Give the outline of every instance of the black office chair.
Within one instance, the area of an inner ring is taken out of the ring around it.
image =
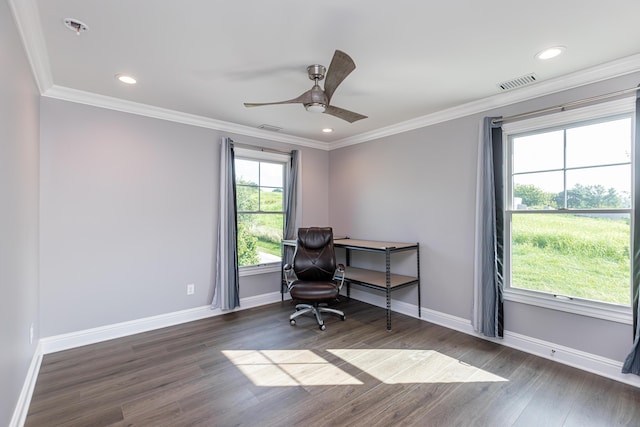
[[[339,264],[337,269],[334,249],[332,228],[327,227],[298,228],[297,243],[292,263],[284,265],[284,270],[290,295],[294,301],[301,301],[296,306],[296,312],[289,317],[291,325],[296,325],[296,318],[302,315],[312,313],[315,317],[321,330],[327,329],[320,313],[325,312],[339,316],[341,320],[345,320],[344,312],[328,307],[327,303],[336,300],[343,285],[345,272],[344,265]],[[339,279],[335,279],[337,273],[341,275]]]

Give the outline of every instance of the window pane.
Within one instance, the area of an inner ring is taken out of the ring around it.
[[[622,163],[627,163],[631,161],[631,118],[627,118],[607,122],[567,129],[567,167],[571,168],[576,167],[591,166]]]
[[[261,187],[260,192],[261,190],[260,197],[261,210],[267,212],[283,212],[283,193],[281,188]]]
[[[513,176],[513,209],[556,209],[564,206],[564,177],[561,171],[555,172],[532,173],[517,175]]]
[[[630,305],[630,214],[606,214],[582,215],[558,214],[517,214],[513,213],[511,225],[512,238],[511,259],[511,287],[519,288],[578,298],[625,305]]]
[[[564,167],[564,141],[563,130],[518,137],[513,139],[513,172],[515,173],[559,169]]]
[[[284,217],[283,208],[285,164],[255,160],[235,159],[236,173],[236,197],[238,209],[238,258],[239,266],[247,266],[277,262],[281,261],[281,241],[283,237],[283,227]]]
[[[283,214],[238,214],[238,250],[239,266],[244,266],[276,262],[280,262],[281,258],[281,242],[283,234]]]
[[[282,188],[284,185],[284,169],[283,164],[268,163],[262,162],[260,166],[260,185],[268,187]]]
[[[568,208],[582,209],[605,208],[631,208],[630,192],[631,188],[631,170],[630,165],[618,166],[579,169],[567,171],[567,196]]]
[[[240,159],[235,159],[235,175],[237,184],[250,184],[259,185],[259,162],[250,160]]]
[[[255,186],[249,186],[236,184],[236,190],[237,210],[241,212],[242,211],[258,211],[259,205],[259,188]]]

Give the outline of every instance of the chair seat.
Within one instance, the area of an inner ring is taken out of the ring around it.
[[[338,289],[334,282],[307,282],[298,280],[291,285],[290,294],[293,299],[312,301],[321,301],[336,298],[338,297]]]

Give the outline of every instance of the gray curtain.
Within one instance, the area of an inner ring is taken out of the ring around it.
[[[237,241],[237,213],[235,179],[234,152],[233,140],[227,138],[223,138],[221,146],[220,177],[220,193],[218,231],[218,236],[216,248],[216,274],[212,307],[227,310],[233,309],[239,306],[239,283]]]
[[[472,318],[474,330],[488,337],[503,337],[503,248],[504,232],[503,228],[504,206],[504,196],[503,192],[504,184],[502,134],[501,126],[492,124],[493,117],[485,117],[482,123],[478,147],[478,175],[476,201],[476,256],[474,270],[474,312]]]
[[[285,202],[284,229],[284,239],[295,239],[297,228],[296,219],[298,208],[297,191],[299,170],[299,151],[294,149],[291,153],[290,168],[288,176],[287,191]],[[289,246],[283,246],[283,263],[291,263],[293,256],[294,248]]]
[[[633,226],[633,235],[632,282],[634,322],[633,320],[634,339],[631,351],[623,363],[622,373],[629,373],[640,375],[640,323],[638,319],[640,315],[639,311],[640,273],[640,95],[637,91],[636,99],[635,114],[635,123],[634,160],[634,171]]]

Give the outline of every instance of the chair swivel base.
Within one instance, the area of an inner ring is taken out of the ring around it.
[[[325,312],[339,316],[341,320],[345,321],[345,317],[344,312],[339,310],[327,307],[323,305],[297,304],[296,307],[296,312],[290,315],[289,319],[291,325],[296,325],[296,318],[302,315],[309,314],[313,314],[316,318],[320,330],[325,330],[326,326],[322,318],[321,313]]]

